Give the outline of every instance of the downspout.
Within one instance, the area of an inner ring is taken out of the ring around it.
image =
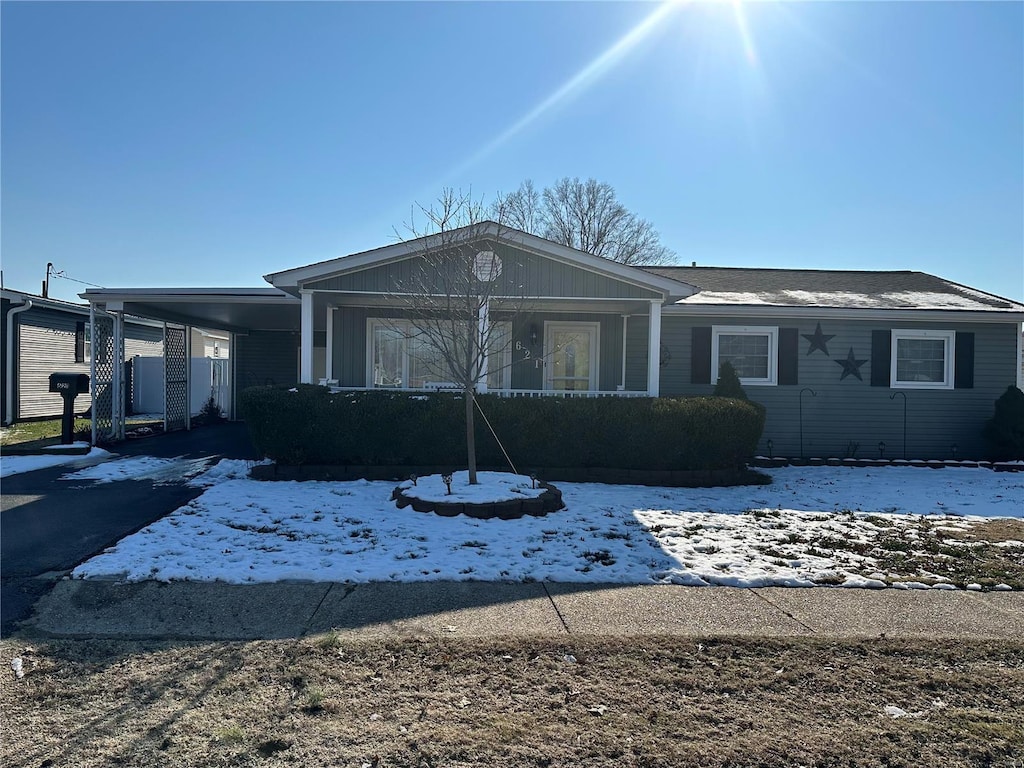
[[[14,392],[15,388],[14,373],[14,362],[15,358],[14,347],[14,330],[13,315],[29,310],[34,306],[31,299],[26,298],[24,303],[7,310],[7,337],[6,341],[7,349],[6,371],[8,384],[6,395],[6,417],[4,425],[8,426],[14,422]]]

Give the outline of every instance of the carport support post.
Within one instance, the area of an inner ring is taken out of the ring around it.
[[[90,403],[89,412],[91,416],[91,445],[95,447],[97,438],[96,421],[96,411],[95,404],[97,391],[96,384],[96,356],[90,348]],[[89,314],[90,344],[95,324],[95,306],[90,300]]]
[[[650,304],[649,343],[648,368],[648,397],[658,397],[660,390],[660,368],[661,326],[661,300],[653,300]]]
[[[300,360],[300,383],[312,384],[313,356],[313,295],[311,291],[300,290],[301,303]]]
[[[186,431],[190,431],[191,427],[191,413],[192,409],[191,396],[191,379],[192,357],[191,341],[192,327],[187,325],[184,328],[185,360],[185,421]]]
[[[114,440],[123,440],[125,436],[125,382],[124,359],[124,316],[122,311],[113,311],[113,357],[112,388],[112,436]]]

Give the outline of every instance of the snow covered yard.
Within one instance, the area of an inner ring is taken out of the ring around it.
[[[505,521],[439,517],[393,506],[390,482],[262,482],[245,479],[246,462],[223,461],[190,482],[209,488],[194,501],[75,569],[74,576],[246,583],[286,580],[351,581],[485,580],[810,586],[814,585],[1003,588],[1024,584],[1024,474],[968,468],[933,470],[902,467],[856,468],[784,468],[771,470],[773,485],[731,488],[687,489],[560,483],[567,509],[544,517]],[[132,474],[113,462],[106,474],[93,467],[96,480]]]

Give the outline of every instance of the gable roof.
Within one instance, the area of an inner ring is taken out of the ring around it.
[[[780,307],[804,307],[850,309],[917,310],[941,310],[995,312],[1014,314],[1024,313],[1024,304],[958,284],[927,273],[912,271],[855,271],[706,267],[647,267],[647,271],[698,286],[700,292],[675,302],[679,306]]]
[[[678,299],[693,293],[698,289],[681,278],[668,276],[626,265],[582,251],[491,221],[452,230],[441,235],[430,235],[301,267],[265,275],[264,279],[277,288],[296,294],[304,284],[416,256],[427,250],[464,238],[466,242],[486,238],[599,274],[643,287],[663,294],[666,299]]]

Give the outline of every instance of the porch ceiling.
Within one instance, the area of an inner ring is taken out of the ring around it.
[[[82,298],[95,305],[134,316],[213,329],[241,332],[260,330],[298,330],[300,326],[300,300],[275,289],[186,289],[92,289],[80,294]]]

